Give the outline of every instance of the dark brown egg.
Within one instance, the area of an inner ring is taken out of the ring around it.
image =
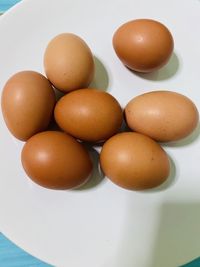
[[[21,157],[22,164],[26,173],[33,181],[42,186],[47,188],[58,189],[66,189],[73,188],[79,186],[85,182],[88,178],[92,170],[92,162],[88,153],[84,147],[72,137],[64,133],[55,131],[47,131],[35,135],[30,138],[26,143],[23,148],[22,152]]]
[[[113,37],[113,45],[116,53],[120,60],[129,68],[135,71],[142,72],[151,72],[164,66],[168,61],[172,53],[174,45],[173,38],[169,30],[161,23],[157,21],[149,19],[137,19],[128,22],[119,27],[115,33]]]

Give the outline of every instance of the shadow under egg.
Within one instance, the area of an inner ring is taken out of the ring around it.
[[[109,78],[108,73],[104,65],[100,59],[98,57],[94,56],[95,72],[94,77],[90,85],[89,84],[89,88],[93,88],[98,89],[105,91],[107,91],[109,86]]]
[[[101,170],[99,163],[99,153],[93,148],[87,144],[84,144],[84,145],[89,152],[90,155],[92,160],[93,165],[93,169],[91,174],[87,181],[82,185],[77,188],[73,189],[76,190],[80,191],[84,190],[88,190],[93,189],[93,188],[98,186],[102,183],[104,179],[104,175],[102,171]]]
[[[200,137],[200,123],[198,123],[197,127],[195,129],[191,134],[186,137],[182,139],[177,141],[173,141],[164,143],[159,143],[162,145],[168,147],[180,147],[190,145],[192,143],[197,141]]]
[[[150,72],[151,73],[144,73],[133,71],[129,69],[132,72],[136,75],[144,79],[154,81],[160,81],[167,80],[171,78],[177,74],[179,70],[180,66],[180,61],[176,53],[174,52],[173,52],[168,62],[168,63],[158,70]]]

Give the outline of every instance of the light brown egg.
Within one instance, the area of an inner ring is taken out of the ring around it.
[[[17,138],[24,141],[26,140],[38,132],[45,130],[49,124],[55,103],[55,94],[53,89],[50,83],[42,74],[32,71],[23,71],[17,73],[10,78],[4,86],[1,101],[2,111],[5,122],[8,128],[13,135]]]
[[[142,72],[151,72],[160,68],[165,65],[168,61],[172,53],[174,45],[173,38],[169,30],[161,23],[157,21],[149,19],[137,19],[128,22],[119,27],[115,33],[113,37],[113,46],[117,55],[124,65],[131,69],[135,71]]]
[[[179,140],[191,134],[196,127],[198,123],[199,118],[199,114],[197,109],[195,105],[190,99],[185,96],[175,92],[167,91],[155,91],[140,95],[132,99],[127,105],[125,109],[125,115],[126,121],[130,129],[143,134],[147,135],[155,140],[163,142]]]
[[[83,88],[88,86],[92,80],[94,75],[94,61],[93,56],[90,49],[86,43],[81,38],[74,34],[70,33],[64,33],[57,36],[51,40],[46,49],[44,57],[44,66],[47,77],[56,88],[64,92],[68,92],[76,89]]]
[[[102,150],[100,154],[100,161],[101,167],[106,176],[113,182],[118,185],[124,188],[134,190],[141,190],[151,188],[158,186],[164,182],[167,178],[169,174],[170,168],[169,160],[165,152],[160,145],[150,138],[146,136],[136,133],[130,132],[126,132],[115,135],[108,140],[103,146]]]
[[[54,113],[56,122],[64,131],[77,138],[85,141],[92,142],[98,142],[103,141],[107,139],[116,133],[117,133],[122,123],[123,116],[121,107],[118,102],[113,96],[108,93],[95,89],[81,89],[72,92],[64,96],[60,99],[56,105]]]
[[[58,189],[67,189],[71,188],[76,187],[84,183],[88,178],[92,170],[92,162],[88,153],[86,149],[78,142],[72,137],[64,133],[55,131],[47,131],[35,135],[28,140],[24,146],[22,151],[21,158],[22,164],[24,169],[27,174],[33,181],[42,186],[47,188]]]

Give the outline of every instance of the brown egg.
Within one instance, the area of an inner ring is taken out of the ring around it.
[[[169,161],[167,155],[160,145],[150,138],[146,136],[137,133],[129,132],[118,134],[110,138],[103,146],[100,156],[100,161],[101,167],[106,176],[113,182],[118,185],[124,188],[134,190],[141,190],[155,187],[163,183],[167,178],[169,174],[170,168]]]
[[[46,74],[48,78],[55,87],[61,91],[66,92],[81,88],[87,87],[93,79],[94,73],[94,61],[93,56],[90,49],[86,43],[82,39],[76,35],[71,33],[64,33],[57,36],[51,40],[46,49],[44,57],[44,65]]]
[[[22,164],[24,169],[27,174],[33,181],[42,186],[47,188],[58,189],[67,189],[71,188],[76,187],[84,183],[88,178],[92,170],[92,163],[89,155],[83,145],[78,142],[72,137],[64,133],[56,131],[47,131],[35,135],[28,140],[24,146],[22,151],[21,158]]]
[[[142,72],[151,72],[160,68],[165,65],[168,61],[172,53],[174,45],[173,38],[169,30],[161,23],[157,21],[149,19],[137,19],[128,22],[119,27],[115,33],[113,37],[113,45],[116,53],[120,60],[129,68],[135,71]]]
[[[98,142],[103,141],[107,139],[116,133],[117,133],[122,123],[123,116],[121,107],[117,101],[113,96],[108,93],[94,89],[81,89],[70,93],[64,96],[60,99],[56,105],[54,113],[57,124],[66,132],[77,138],[85,141],[94,142]]]
[[[140,95],[132,99],[127,105],[125,109],[125,113],[126,121],[130,129],[143,134],[147,135],[155,140],[163,142],[179,140],[189,135],[196,127],[198,123],[199,117],[198,111],[194,103],[190,99],[185,96],[175,92],[167,91],[155,91]]]
[[[41,74],[33,71],[23,71],[17,73],[10,78],[4,86],[1,101],[2,111],[5,122],[8,128],[13,135],[17,138],[21,140],[26,140],[36,133],[42,131],[47,128],[50,121],[53,110],[55,103],[55,94],[53,89],[51,85],[47,79]]]

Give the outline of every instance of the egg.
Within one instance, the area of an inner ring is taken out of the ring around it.
[[[175,92],[169,91],[153,91],[138,96],[134,98],[129,102],[125,108],[125,115],[126,121],[130,129],[137,132],[147,135],[152,138],[158,141],[162,142],[175,141],[183,138],[187,136],[193,132],[197,125],[199,120],[199,114],[197,108],[193,102],[187,97],[181,94]]]
[[[21,155],[21,159],[23,167],[28,176],[36,183],[44,187],[54,189],[68,189],[73,188],[79,186],[85,182],[88,178],[92,170],[92,162],[88,153],[86,149],[78,142],[72,137],[64,133],[56,131],[47,131],[45,132],[39,133],[31,137],[26,143],[23,148]]]
[[[114,34],[113,39],[113,46],[116,53],[120,60],[129,68],[135,71],[144,73],[151,72],[160,68],[166,64],[170,58],[173,51],[174,43],[172,35],[166,26],[159,22],[151,19],[137,19],[128,22],[119,27]]]
[[[47,77],[56,88],[64,92],[68,92],[76,89],[83,88],[88,86],[92,80],[94,75],[94,61],[92,53],[90,49],[83,39],[76,35],[71,33],[63,33],[53,38],[48,45],[45,51],[44,58],[44,66]]]
[[[1,104],[3,116],[6,124],[8,128],[13,135],[20,140],[24,141],[28,139],[33,135],[37,133],[46,129],[50,121],[53,111],[55,103],[55,94],[53,89],[49,81],[41,74],[34,71],[23,71],[17,73],[10,78],[5,85],[3,89],[1,100]]]
[[[55,119],[60,128],[71,135],[81,140],[92,142],[99,142],[103,141],[107,139],[119,131],[122,123],[123,115],[122,110],[119,103],[113,96],[106,92],[95,89],[89,89],[85,88],[87,89],[82,89],[71,92],[62,97],[57,103],[54,111]]]
[[[126,189],[135,190],[142,190],[159,186],[161,184],[166,180],[169,175],[170,169],[170,165],[168,157],[165,151],[161,147],[160,145],[150,138],[144,135],[138,133],[130,132],[124,132],[116,135],[107,140],[103,146],[100,155],[100,164],[102,169],[105,174],[111,181],[117,185]]]

